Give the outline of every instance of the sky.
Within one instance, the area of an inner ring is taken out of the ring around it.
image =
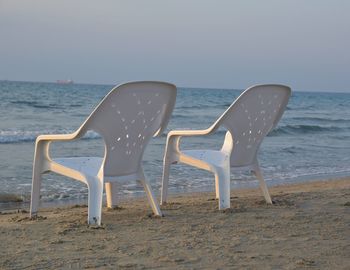
[[[59,79],[72,79],[78,83],[112,84],[136,80],[156,80],[172,82],[181,87],[193,87],[243,89],[258,83],[281,83],[286,84],[299,91],[323,91],[350,92],[350,1],[344,0],[265,0],[210,1],[202,0],[166,0],[130,1],[108,0],[101,1],[83,0],[0,0],[0,80],[41,81],[53,82]]]

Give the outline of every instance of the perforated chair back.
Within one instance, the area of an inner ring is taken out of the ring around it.
[[[98,133],[103,137],[106,149],[105,150],[104,176],[116,176],[132,174],[139,171],[144,150],[151,137],[162,133],[168,122],[175,104],[176,98],[176,86],[167,83],[159,82],[132,82],[117,86],[106,96],[88,118],[82,126],[83,131],[92,130]]]
[[[282,85],[258,85],[249,88],[240,95],[235,101],[218,120],[214,125],[222,125],[230,132],[233,137],[233,149],[231,153],[230,162],[231,167],[249,166],[255,161],[258,149],[264,138],[277,124],[281,117],[287,105],[291,91],[289,87]]]

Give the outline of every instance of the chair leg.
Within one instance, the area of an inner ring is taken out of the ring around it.
[[[116,183],[109,182],[105,184],[106,192],[107,206],[108,208],[112,208],[118,205],[118,201],[117,190],[118,190],[117,183]]]
[[[35,149],[33,166],[32,185],[31,197],[30,212],[30,217],[35,217],[37,214],[40,198],[40,191],[42,178],[42,174],[48,171],[49,171],[47,164],[48,162],[48,156],[49,142],[45,141],[38,141],[40,142],[36,142]]]
[[[98,178],[89,178],[91,179],[87,179],[88,185],[88,224],[92,224],[100,226],[101,224],[102,203],[103,191],[103,180],[102,180]]]
[[[168,186],[170,171],[170,166],[171,164],[169,160],[165,160],[164,162],[163,169],[162,181],[161,196],[161,205],[165,204],[167,202],[168,190]]]
[[[218,199],[219,199],[219,178],[218,174],[215,174],[215,198]]]
[[[219,210],[230,208],[230,170],[226,168],[217,168],[215,174],[215,179],[217,179],[217,185],[216,192],[218,195],[219,206]]]
[[[155,198],[151,188],[150,184],[146,178],[142,176],[140,180],[146,192],[147,197],[153,211],[156,216],[162,216],[162,214],[158,203]]]
[[[31,218],[36,216],[37,214],[38,209],[40,200],[40,190],[41,186],[42,176],[41,168],[38,166],[34,164],[33,168],[32,185],[31,197],[30,212],[30,216]]]
[[[259,166],[256,166],[255,170],[254,168],[254,173],[258,180],[259,180],[261,191],[262,189],[263,195],[265,199],[268,204],[272,204],[272,202],[267,186],[260,169]]]

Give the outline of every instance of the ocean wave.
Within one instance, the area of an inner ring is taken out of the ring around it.
[[[300,147],[292,146],[288,146],[290,147],[286,147],[282,149],[283,151],[287,153],[294,154],[301,150],[301,149]]]
[[[80,104],[71,104],[68,106],[74,108],[77,107],[81,107],[84,105]]]
[[[0,131],[0,144],[8,144],[26,142],[30,142],[35,141],[36,137],[41,134],[41,132],[29,131]]]
[[[44,134],[66,134],[74,132],[74,130],[59,129],[61,130],[53,130],[27,131],[19,130],[15,131],[11,130],[6,130],[0,131],[0,144],[12,144],[30,142],[34,142],[39,135]],[[283,126],[280,126],[270,132],[268,136],[276,136],[291,135],[306,134],[321,133],[325,132],[332,133],[343,131],[347,132],[350,128],[343,128],[332,126],[306,125],[287,125]],[[100,139],[101,137],[99,134],[93,131],[88,131],[81,139],[85,140],[89,140]],[[213,136],[221,136],[225,134],[227,130],[217,130]],[[160,137],[165,137],[168,135],[164,132]],[[348,136],[345,137],[348,138]]]
[[[186,119],[191,118],[194,116],[187,114],[174,114],[173,113],[172,118],[177,119]]]
[[[186,110],[191,109],[189,110],[195,109],[199,109],[201,110],[211,108],[224,108],[224,109],[228,108],[231,104],[232,103],[227,103],[225,104],[203,105],[192,105],[188,106],[186,105],[177,107],[176,109],[183,110],[183,109]]]
[[[278,127],[271,132],[270,132],[269,136],[290,135],[317,133],[328,132],[337,132],[346,130],[343,128],[333,126],[329,126],[309,125],[284,125],[286,126],[282,126]]]
[[[314,117],[294,117],[290,119],[301,121],[305,121],[312,122],[310,121],[319,122],[337,123],[349,123],[350,119],[340,118],[334,119],[330,118]]]
[[[20,101],[12,101],[9,103],[16,105],[23,105],[28,106],[33,108],[44,109],[61,109],[64,107],[56,104],[51,104],[45,105],[47,104],[41,104],[35,101],[24,101],[18,100]]]
[[[41,131],[0,131],[0,144],[12,144],[30,142],[35,142],[36,139],[39,135],[44,134],[66,134],[74,132],[70,130],[63,130],[47,131],[43,130]],[[102,137],[97,133],[92,131],[88,131],[84,136],[82,139],[86,140],[93,139],[98,139]]]

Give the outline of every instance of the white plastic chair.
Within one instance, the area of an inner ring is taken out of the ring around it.
[[[76,132],[62,135],[39,135],[36,141],[33,169],[32,189],[30,213],[31,217],[37,214],[39,203],[42,174],[51,171],[69,177],[87,184],[88,188],[88,223],[100,225],[104,182],[106,185],[107,207],[113,207],[117,204],[116,191],[116,181],[139,180],[143,185],[154,214],[160,216],[161,212],[158,203],[155,199],[149,183],[144,175],[141,163],[145,148],[152,136],[160,135],[166,127],[175,104],[177,88],[173,84],[161,82],[131,82],[117,86],[111,90]],[[104,157],[80,157],[51,159],[49,153],[50,143],[54,141],[69,141],[82,137],[89,129],[101,134],[105,144]]]
[[[204,130],[175,130],[168,133],[163,166],[163,172],[161,196],[161,204],[166,203],[167,199],[170,165],[175,164],[179,162],[213,172],[215,176],[216,199],[219,199],[219,209],[230,208],[230,168],[252,170],[259,181],[264,196],[267,203],[272,203],[269,193],[258,163],[257,154],[264,137],[276,126],[282,115],[288,102],[291,92],[291,88],[281,85],[269,84],[267,85],[257,85],[249,88],[243,92],[213,125]],[[180,139],[183,137],[208,135],[213,133],[221,126],[227,129],[225,139],[221,150],[180,150]]]

